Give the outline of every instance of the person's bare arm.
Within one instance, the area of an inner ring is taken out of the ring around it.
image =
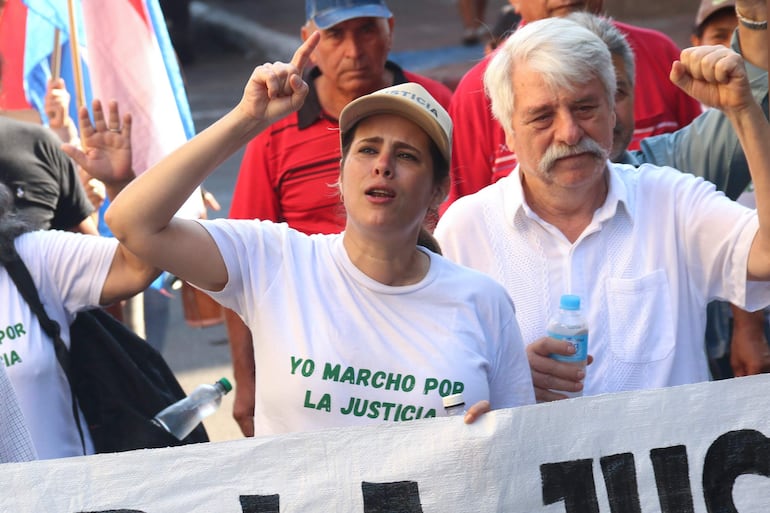
[[[255,385],[255,365],[252,336],[250,330],[236,313],[229,309],[225,309],[225,319],[230,347],[234,378],[236,383],[233,410],[233,416],[245,437],[254,437]]]
[[[738,25],[738,34],[740,45],[741,53],[745,60],[753,65],[766,70],[768,69],[768,29],[762,30],[750,29],[740,23]],[[767,5],[765,0],[736,0],[736,8],[746,18],[758,21],[762,21],[767,20]]]
[[[762,110],[751,94],[742,57],[731,50],[720,46],[701,46],[683,50],[679,61],[674,62],[671,72],[671,80],[690,95],[707,105],[722,110],[733,126],[746,156],[754,186],[759,227],[750,250],[747,267],[747,278],[755,280],[770,280],[770,159],[766,159],[766,149],[770,139],[770,128]]]
[[[70,230],[80,233],[91,235],[99,235],[97,224],[92,215],[89,215],[81,221],[78,225]]]
[[[71,144],[65,144],[61,147],[71,157],[89,174],[99,178],[104,184],[107,195],[112,201],[135,176],[131,166],[131,115],[125,115],[121,121],[117,103],[112,102],[108,119],[101,110],[101,103],[95,101],[94,124],[91,123],[87,109],[82,109],[80,115],[80,127],[85,151]],[[100,296],[100,305],[107,305],[132,296],[147,288],[160,273],[160,269],[138,257],[120,243],[114,256]]]
[[[730,361],[734,376],[738,377],[770,372],[770,347],[765,335],[765,328],[766,320],[764,311],[750,312],[741,309],[731,304],[733,319],[733,325],[730,350]]]
[[[131,183],[111,204],[105,218],[114,235],[134,253],[180,278],[205,290],[221,290],[227,282],[228,275],[221,253],[207,231],[195,221],[173,217],[175,213],[210,173],[229,156],[273,122],[298,109],[304,101],[309,88],[301,77],[301,73],[321,35],[314,34],[299,47],[290,64],[281,63],[267,64],[255,68],[246,86],[242,99],[235,108],[218,121],[166,157]]]

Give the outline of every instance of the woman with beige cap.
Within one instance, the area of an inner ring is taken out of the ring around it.
[[[471,422],[483,411],[535,402],[531,377],[512,303],[502,287],[484,275],[458,266],[417,244],[425,214],[442,201],[448,188],[452,124],[446,112],[420,85],[410,83],[381,90],[351,102],[340,115],[342,154],[338,186],[348,216],[345,231],[337,235],[304,235],[280,223],[255,220],[186,220],[173,217],[175,210],[221,162],[273,122],[299,108],[309,90],[300,73],[319,40],[315,33],[298,49],[290,63],[265,64],[254,69],[239,103],[232,111],[135,180],[112,204],[105,218],[116,237],[140,257],[197,286],[240,315],[253,332],[256,368],[255,435],[263,435],[340,426],[399,422],[444,415],[441,398],[461,391],[469,408],[465,422]],[[333,183],[328,194],[338,194]]]

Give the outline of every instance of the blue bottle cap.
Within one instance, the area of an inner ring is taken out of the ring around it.
[[[580,310],[580,300],[579,296],[575,295],[566,294],[561,296],[560,301],[560,308],[566,310]]]

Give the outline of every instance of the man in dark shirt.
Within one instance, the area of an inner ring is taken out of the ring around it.
[[[45,127],[23,122],[0,116],[0,180],[6,184],[15,195],[17,208],[26,212],[38,228],[80,231],[84,233],[97,233],[96,226],[90,215],[94,210],[80,182],[75,165],[60,148],[58,139]]]

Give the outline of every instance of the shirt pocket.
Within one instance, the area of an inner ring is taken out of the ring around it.
[[[658,269],[646,275],[632,279],[610,279],[608,283],[608,311],[610,346],[614,357],[621,361],[631,363],[648,363],[663,360],[671,354],[675,345],[675,334],[672,308],[667,277],[663,269]]]

